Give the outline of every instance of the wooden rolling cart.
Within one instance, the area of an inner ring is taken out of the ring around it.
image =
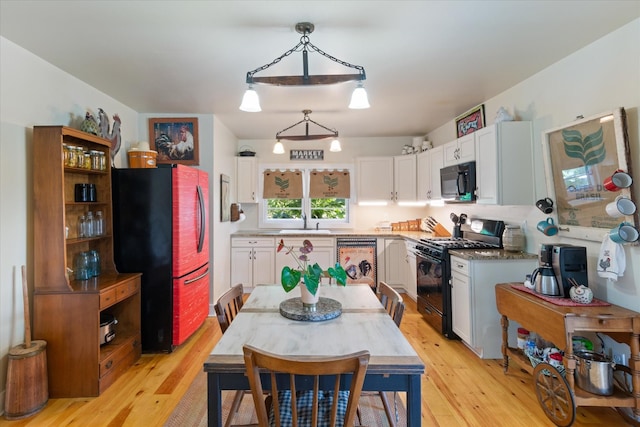
[[[510,285],[521,285],[518,283],[504,283],[495,285],[497,308],[502,317],[503,336],[502,351],[504,359],[504,373],[508,371],[509,357],[513,358],[526,370],[533,374],[537,397],[548,418],[558,426],[570,426],[574,421],[577,406],[606,406],[615,407],[625,420],[633,425],[640,426],[640,313],[614,305],[602,307],[590,306],[564,306],[556,305],[530,294],[515,289]],[[615,387],[613,395],[607,396],[593,394],[576,387],[574,383],[574,376],[576,361],[573,351],[573,334],[579,331],[586,332],[602,332],[619,342],[629,344],[631,352],[628,372],[632,378],[632,392]],[[542,362],[534,368],[521,351],[508,345],[509,318],[557,345],[566,344],[563,361],[566,372],[566,378],[552,365]]]

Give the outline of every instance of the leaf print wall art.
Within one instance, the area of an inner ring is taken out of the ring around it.
[[[638,214],[621,218],[615,218],[608,215],[605,209],[606,205],[622,194],[632,199],[633,193],[632,187],[613,192],[606,189],[602,183],[619,168],[633,175],[630,160],[626,116],[624,108],[619,108],[614,111],[579,120],[559,128],[552,129],[544,133],[543,149],[548,197],[555,201],[556,211],[556,222],[560,229],[560,234],[569,237],[598,241],[602,241],[603,229],[615,228],[622,221],[632,222],[638,228]]]

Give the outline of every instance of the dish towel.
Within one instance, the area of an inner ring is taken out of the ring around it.
[[[624,249],[623,245],[615,242],[610,239],[608,234],[606,234],[603,240],[600,250],[598,259],[597,272],[600,277],[610,279],[613,281],[617,281],[618,277],[622,277],[626,267],[626,262]]]

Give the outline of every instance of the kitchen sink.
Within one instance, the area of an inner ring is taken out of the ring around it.
[[[283,234],[330,234],[332,230],[324,229],[317,229],[319,230],[313,229],[283,229],[278,233]]]

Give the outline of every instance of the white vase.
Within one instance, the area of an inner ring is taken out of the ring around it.
[[[316,306],[319,300],[320,286],[318,286],[317,290],[314,296],[307,288],[304,282],[305,281],[301,281],[298,286],[300,288],[302,304],[305,309],[315,309]]]

